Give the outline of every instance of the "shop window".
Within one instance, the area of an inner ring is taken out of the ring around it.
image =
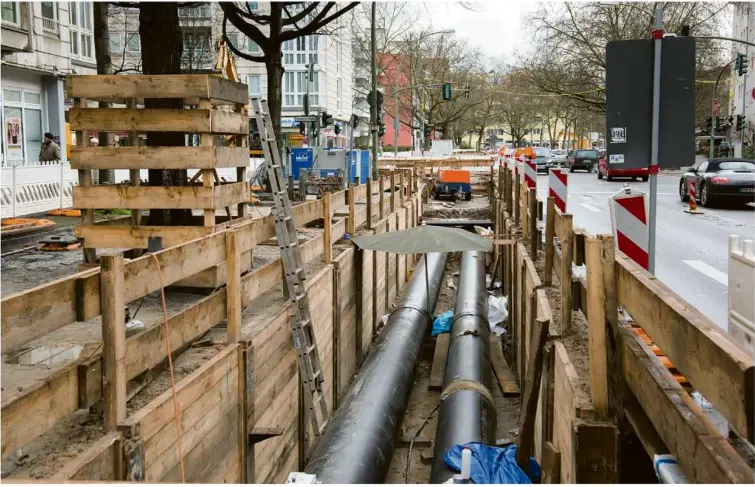
[[[43,139],[44,127],[40,93],[15,89],[3,89],[3,107],[2,114],[4,165],[18,165],[26,163],[36,163]]]

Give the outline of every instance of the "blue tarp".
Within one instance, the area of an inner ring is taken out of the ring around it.
[[[443,333],[450,333],[453,317],[453,311],[449,310],[436,317],[433,323],[431,335],[433,337]]]
[[[469,443],[455,446],[444,453],[444,462],[451,469],[457,472],[461,472],[461,453],[465,446],[469,447],[472,453],[471,480],[476,484],[530,484],[534,481],[539,482],[540,474],[540,466],[534,458],[530,458],[529,468],[533,477],[532,481],[516,463],[516,445],[510,445],[504,448],[494,447],[480,443]]]

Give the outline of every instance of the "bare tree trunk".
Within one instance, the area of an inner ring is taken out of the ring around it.
[[[284,71],[280,54],[280,45],[278,48],[278,55],[273,58],[275,60],[265,63],[267,74],[267,85],[268,105],[276,138],[280,147],[281,141],[281,131],[282,93],[282,78]],[[314,141],[310,140],[310,146],[313,146]]]
[[[112,64],[110,50],[110,36],[108,24],[108,2],[93,2],[94,39],[95,57],[97,68],[97,74],[103,75],[112,73]],[[114,171],[103,169],[99,169],[99,183],[114,183]],[[112,135],[107,132],[101,132],[97,135],[101,145],[106,147],[111,145]],[[105,101],[99,101],[99,108],[110,108],[110,103]]]
[[[183,43],[178,14],[178,2],[145,2],[140,4],[139,29],[141,44],[143,74],[180,74]],[[185,209],[164,210],[160,209],[150,209],[148,225],[191,225],[191,210]],[[187,170],[171,170],[149,169],[149,186],[187,186]],[[185,135],[181,132],[147,132],[147,146],[185,146]],[[183,99],[145,99],[145,108],[183,108]]]

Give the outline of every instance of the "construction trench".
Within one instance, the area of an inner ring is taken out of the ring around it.
[[[132,170],[146,157],[121,148],[96,159],[92,148],[78,147],[71,154],[83,175],[73,199],[81,205],[85,263],[77,270],[65,255],[44,260],[56,280],[19,278],[13,293],[2,296],[2,476],[4,481],[68,482],[101,481],[224,483],[284,483],[290,476],[329,483],[441,483],[455,475],[444,458],[466,444],[481,443],[516,453],[515,462],[540,483],[600,483],[659,482],[653,463],[660,461],[663,481],[705,483],[753,483],[755,360],[704,316],[635,263],[615,251],[611,235],[592,236],[573,226],[572,215],[553,209],[553,200],[539,201],[510,168],[487,157],[380,161],[379,178],[293,205],[292,216],[298,238],[328,417],[323,434],[314,429],[292,335],[292,298],[284,292],[283,266],[270,207],[246,203],[246,147],[169,148],[173,165],[201,169],[203,181],[180,192],[177,188],[91,185],[86,175],[97,163]],[[248,93],[245,86],[199,75],[181,75],[181,83],[145,76],[112,76],[107,87],[137,97],[184,98],[190,92],[229,123],[219,133],[246,133]],[[490,226],[493,251],[418,255],[395,254],[358,249],[351,237],[405,230],[423,224],[462,227]],[[455,203],[428,200],[437,167],[473,167],[472,200]],[[138,224],[141,209],[158,200],[170,205],[176,197],[205,225],[157,228]],[[71,116],[72,130],[115,130],[115,116],[94,118],[80,107]],[[86,98],[102,92],[101,77],[73,77],[72,97]],[[133,210],[123,221],[96,223],[93,211],[110,205]],[[506,296],[505,334],[490,326],[489,311]],[[211,164],[236,167],[239,181],[221,184]],[[452,313],[450,332],[430,337],[435,316]],[[191,110],[163,119],[162,130],[184,131],[178,124]],[[145,249],[155,235],[162,236],[163,248],[143,254],[122,249]],[[2,279],[46,272],[9,266]],[[126,327],[126,307],[144,326],[133,330]],[[151,131],[135,116],[128,130]],[[232,107],[215,108],[217,100]]]
[[[331,195],[328,210],[321,199],[297,205],[294,213],[302,235],[312,313],[326,377],[324,384],[331,414],[323,439],[315,439],[305,410],[290,336],[289,311],[281,287],[281,270],[277,247],[263,244],[274,235],[269,216],[241,224],[236,232],[243,248],[253,248],[253,267],[241,276],[242,326],[238,343],[230,343],[226,318],[227,286],[201,296],[169,285],[223,260],[226,241],[211,237],[156,253],[165,279],[183,457],[178,456],[172,394],[165,359],[154,258],[146,256],[124,263],[125,299],[132,309],[144,295],[142,316],[147,330],[127,337],[125,345],[126,415],[110,430],[106,422],[110,394],[102,376],[112,343],[101,339],[108,303],[99,301],[107,274],[88,271],[3,298],[3,475],[6,481],[105,481],[190,482],[283,483],[292,472],[309,472],[325,483],[436,483],[448,480],[454,473],[442,462],[442,454],[452,446],[474,441],[501,446],[526,442],[541,467],[543,483],[657,481],[649,452],[668,453],[677,432],[654,427],[658,413],[639,402],[651,397],[664,407],[662,396],[640,395],[626,409],[625,431],[593,405],[588,325],[583,312],[571,312],[571,335],[559,337],[563,285],[542,283],[546,247],[533,262],[526,253],[532,239],[518,231],[505,208],[505,195],[490,206],[484,193],[455,206],[426,200],[429,178],[414,177],[415,187],[386,184],[397,174],[386,170],[380,184],[371,183]],[[389,231],[418,225],[428,209],[428,222],[453,220],[471,210],[471,220],[491,220],[501,228],[493,256],[468,252],[429,256],[430,312],[420,258],[360,250],[341,236],[353,226],[355,235]],[[747,481],[752,460],[747,440],[733,432],[726,439],[693,401],[683,400],[681,385],[673,378],[660,389],[709,431],[702,444],[721,434],[724,455],[716,454],[712,470],[690,469],[685,459],[679,463],[687,479]],[[503,339],[492,335],[486,318],[487,280],[491,276],[504,287],[493,292],[509,296],[509,319]],[[449,310],[455,312],[451,332],[430,338],[430,317]],[[643,364],[644,342],[624,326],[624,354]],[[541,386],[528,388],[527,375],[534,374],[537,334],[548,337],[541,352]],[[58,360],[20,363],[19,356],[64,349]],[[185,256],[201,254],[210,258],[186,270]],[[36,323],[43,327],[21,336],[13,331]],[[671,417],[673,426],[683,432],[687,416]],[[560,270],[562,243],[551,258]],[[585,295],[572,307],[587,309]],[[694,454],[705,460],[706,447]],[[451,385],[455,392],[440,402]],[[330,226],[321,216],[330,210]],[[742,359],[745,374],[753,369]]]

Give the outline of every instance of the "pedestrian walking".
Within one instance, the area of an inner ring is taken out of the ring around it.
[[[61,160],[61,155],[60,148],[54,140],[53,134],[47,131],[44,135],[44,141],[40,149],[39,157],[39,161],[57,161]]]

